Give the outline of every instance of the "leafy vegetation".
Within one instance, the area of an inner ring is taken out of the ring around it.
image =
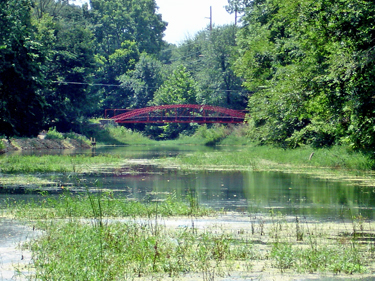
[[[302,144],[309,144],[316,147],[329,146],[333,144],[344,144],[354,148],[371,149],[375,146],[373,139],[374,132],[373,91],[373,76],[374,66],[372,58],[374,54],[374,28],[372,24],[374,5],[373,1],[312,1],[308,0],[288,1],[275,0],[271,1],[257,0],[257,1],[233,1],[233,7],[239,2],[246,7],[242,20],[244,28],[238,33],[239,50],[242,55],[236,62],[235,69],[245,80],[244,84],[249,90],[254,92],[249,101],[249,121],[254,133],[253,137],[264,143],[273,143],[286,147],[296,147]]]
[[[343,147],[338,147],[318,149],[314,149],[310,147],[304,147],[287,151],[281,148],[268,146],[262,146],[248,144],[247,146],[241,147],[234,151],[221,151],[201,153],[196,153],[179,156],[171,161],[186,167],[190,167],[202,169],[221,169],[223,168],[236,170],[239,169],[281,170],[296,169],[304,169],[311,172],[311,167],[319,168],[316,173],[324,175],[327,171],[322,171],[328,167],[334,172],[342,171],[346,173],[351,170],[355,174],[359,172],[371,171],[374,167],[374,162],[372,155],[368,155],[360,152],[354,152]]]
[[[248,109],[248,133],[243,135],[253,142],[291,148],[307,145],[317,148],[343,145],[354,149],[371,150],[375,149],[374,72],[374,2],[366,0],[320,1],[304,0],[228,0],[227,12],[236,14],[237,25],[216,26],[210,31],[204,29],[177,46],[162,40],[167,24],[159,13],[155,0],[130,1],[120,0],[91,0],[89,5],[77,6],[62,0],[4,0],[0,5],[1,20],[0,51],[0,134],[7,136],[34,136],[40,131],[55,127],[58,132],[84,132],[85,120],[92,117],[102,117],[105,108],[138,108],[155,104],[192,103],[215,105],[236,109]],[[199,126],[190,124],[182,125],[170,125],[158,126],[133,125],[132,129],[138,130],[155,139],[173,139],[183,135],[193,135]]]
[[[104,108],[138,108],[153,104],[176,103],[200,103],[244,108],[245,103],[238,105],[235,92],[243,91],[240,79],[235,77],[231,66],[237,28],[233,26],[215,28],[213,32],[202,31],[194,38],[186,42],[180,47],[166,43],[162,38],[167,24],[158,13],[155,0],[130,1],[120,0],[100,1],[92,0],[89,5],[77,6],[66,1],[42,0],[2,1],[1,11],[2,15],[1,27],[4,31],[0,39],[0,54],[3,64],[0,78],[1,83],[0,134],[8,136],[35,136],[39,131],[54,128],[61,133],[73,131],[83,134],[86,118],[103,116]],[[176,138],[180,133],[195,130],[198,126],[182,125],[170,125],[162,127],[150,127],[138,125],[134,127],[157,139]]]
[[[35,155],[15,156],[8,156],[0,159],[0,172],[7,174],[28,174],[44,172],[78,172],[78,170],[82,170],[89,169],[89,165],[107,164],[119,164],[122,160],[121,158],[111,155],[98,155],[94,157],[84,154],[82,155],[45,155],[39,156]]]
[[[28,219],[52,219],[75,218],[90,218],[94,216],[117,217],[144,217],[153,218],[157,215],[164,216],[201,216],[216,213],[213,210],[195,205],[191,199],[184,202],[177,200],[173,193],[168,195],[164,201],[158,202],[147,202],[130,201],[125,198],[115,198],[111,192],[88,193],[79,195],[71,194],[67,189],[64,194],[56,198],[48,195],[44,194],[40,200],[31,200],[27,202],[18,202],[10,200],[6,203],[11,214],[19,218]]]
[[[64,135],[56,130],[56,127],[52,128],[50,128],[46,134],[45,137],[45,139],[64,139]]]
[[[233,228],[218,227],[214,219],[205,229],[195,228],[194,223],[200,216],[212,212],[181,202],[177,202],[173,196],[167,198],[164,202],[152,203],[131,202],[120,198],[116,199],[110,194],[99,193],[76,196],[66,193],[56,199],[45,195],[43,200],[26,203],[12,200],[7,201],[9,211],[19,219],[32,220],[34,227],[41,229],[43,233],[40,237],[23,245],[33,251],[34,260],[33,277],[42,280],[73,279],[114,280],[125,277],[131,279],[153,277],[174,279],[185,275],[192,276],[204,276],[204,281],[210,278],[253,274],[263,268],[260,273],[265,274],[274,268],[279,270],[282,274],[294,272],[309,274],[313,273],[330,272],[336,274],[359,274],[366,273],[372,264],[373,247],[369,243],[346,233],[347,228],[355,227],[355,223],[324,223],[318,225],[308,222],[300,223],[297,217],[295,223],[280,215],[275,215],[272,210],[269,216],[246,214],[248,224]],[[170,227],[167,222],[170,215],[184,215],[192,220],[191,226]],[[371,225],[361,227],[363,231],[371,229]],[[67,220],[50,220],[53,218],[67,218]],[[268,219],[270,223],[264,224]],[[120,217],[117,221],[114,217]]]
[[[84,133],[95,139],[98,145],[127,145],[148,144],[152,144],[156,142],[145,137],[143,133],[121,126],[116,126],[108,125],[103,128],[98,129],[94,127],[92,128],[85,129]]]

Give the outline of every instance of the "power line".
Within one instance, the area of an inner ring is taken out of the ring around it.
[[[52,81],[52,83],[61,84],[81,85],[97,86],[114,87],[122,87],[121,85],[111,84],[95,83],[77,82],[56,81]],[[207,89],[219,91],[224,92],[240,92],[244,90],[246,91],[246,89],[238,90],[229,90],[213,88],[205,88],[207,91]],[[157,87],[147,87],[149,89],[160,89]],[[145,88],[147,88],[146,87],[142,87]]]
[[[115,87],[121,87],[121,85],[111,84],[95,83],[79,82],[74,82],[58,81],[50,81],[53,83],[60,84],[64,84],[81,85],[98,86]]]

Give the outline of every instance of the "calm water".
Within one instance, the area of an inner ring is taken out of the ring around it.
[[[228,210],[247,211],[254,213],[275,211],[290,215],[332,219],[348,218],[360,214],[367,218],[372,219],[374,215],[375,201],[375,188],[370,188],[354,186],[344,182],[323,180],[300,174],[290,174],[279,172],[225,172],[221,171],[201,172],[183,172],[175,170],[163,169],[150,165],[138,165],[132,173],[126,168],[117,170],[115,174],[85,176],[83,183],[90,188],[102,188],[111,190],[117,195],[139,200],[155,200],[164,199],[168,196],[175,196],[179,198],[185,198],[189,193],[197,197],[200,204],[218,209],[224,208]],[[140,147],[112,147],[98,148],[94,151],[86,151],[78,153],[90,153],[94,155],[102,153],[112,153],[126,158],[139,159],[153,159],[163,157],[171,157],[183,153],[190,153],[194,151],[210,151],[214,148],[192,146],[168,147],[138,146]],[[74,184],[72,177],[54,176],[64,184]],[[222,150],[235,149],[237,148],[222,148]]]

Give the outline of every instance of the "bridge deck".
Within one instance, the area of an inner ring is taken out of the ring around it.
[[[118,109],[106,110],[106,118],[110,112],[113,112],[114,116],[110,118],[118,123],[243,123],[245,118],[246,113],[242,111],[224,108],[215,106],[182,104],[184,105],[168,105],[148,107],[139,109],[128,110]],[[125,113],[116,114],[119,112],[123,112]]]

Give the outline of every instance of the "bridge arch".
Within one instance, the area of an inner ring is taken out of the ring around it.
[[[190,104],[179,104],[175,105],[162,105],[130,110],[126,112],[114,116],[110,118],[117,123],[243,123],[245,118],[246,113],[243,111],[230,109],[217,106]]]

